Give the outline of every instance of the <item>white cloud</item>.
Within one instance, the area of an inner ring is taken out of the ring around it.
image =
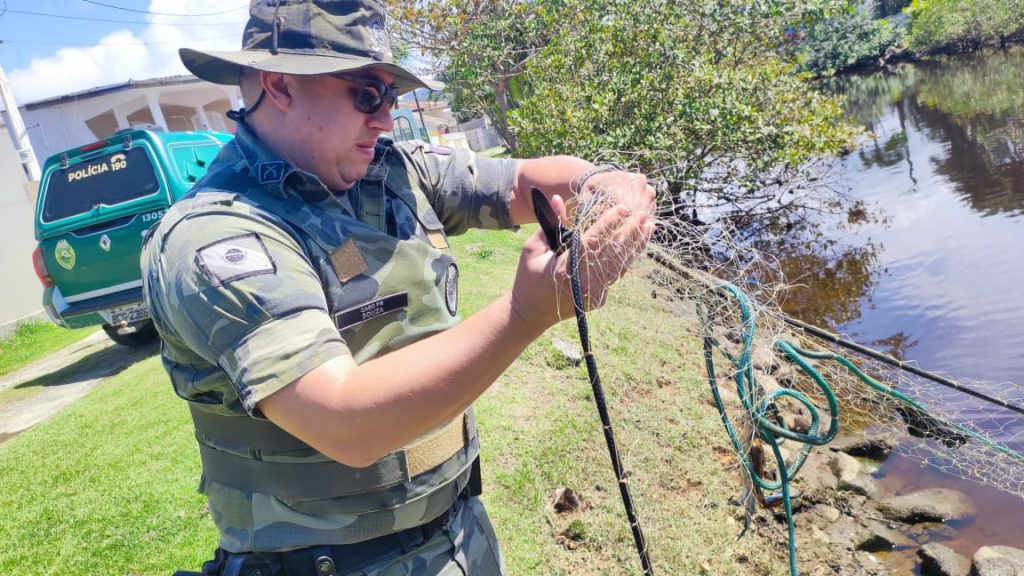
[[[94,46],[79,48],[61,48],[49,57],[33,59],[27,67],[11,70],[7,75],[17,101],[22,104],[111,84],[188,73],[180,62],[177,52],[180,46],[208,50],[229,50],[239,48],[243,27],[249,14],[246,8],[221,14],[199,17],[136,15],[150,22],[137,32],[125,29],[109,33]],[[150,0],[149,11],[173,14],[198,14],[222,11],[242,4],[245,0],[234,0],[229,3],[219,0]],[[188,25],[198,22],[217,25]]]

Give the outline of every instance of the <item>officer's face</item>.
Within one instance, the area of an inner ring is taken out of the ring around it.
[[[373,157],[375,142],[380,134],[394,129],[389,107],[383,104],[373,113],[360,112],[354,104],[359,88],[358,83],[324,75],[305,77],[293,76],[292,103],[288,123],[302,149],[293,151],[293,157],[303,159],[297,165],[317,175],[333,191],[347,190],[364,176]],[[389,85],[395,80],[391,74],[375,70],[362,70],[349,76],[371,78]]]

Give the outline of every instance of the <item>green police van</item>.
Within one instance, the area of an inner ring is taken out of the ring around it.
[[[144,234],[162,217],[169,205],[187,193],[232,135],[213,132],[157,132],[145,130],[127,130],[100,141],[62,152],[48,159],[43,168],[35,214],[35,237],[39,244],[33,255],[36,272],[44,287],[43,306],[53,322],[71,329],[100,323],[107,334],[118,344],[137,346],[153,340],[156,334],[142,299],[142,285],[139,258]]]

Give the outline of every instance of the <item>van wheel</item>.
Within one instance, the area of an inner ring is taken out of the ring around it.
[[[139,348],[154,342],[158,339],[158,334],[152,322],[147,320],[136,325],[136,331],[123,334],[118,334],[118,329],[105,323],[102,327],[107,336],[116,343],[120,345],[132,348]]]

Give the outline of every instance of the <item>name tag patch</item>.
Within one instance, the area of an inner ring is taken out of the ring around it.
[[[253,233],[221,240],[200,249],[196,252],[196,263],[211,283],[215,286],[221,286],[240,279],[261,274],[275,274],[276,267],[259,234]]]
[[[336,327],[340,331],[348,329],[375,318],[400,310],[408,309],[409,303],[409,297],[408,292],[401,292],[388,295],[360,305],[349,308],[336,314],[334,319]]]

